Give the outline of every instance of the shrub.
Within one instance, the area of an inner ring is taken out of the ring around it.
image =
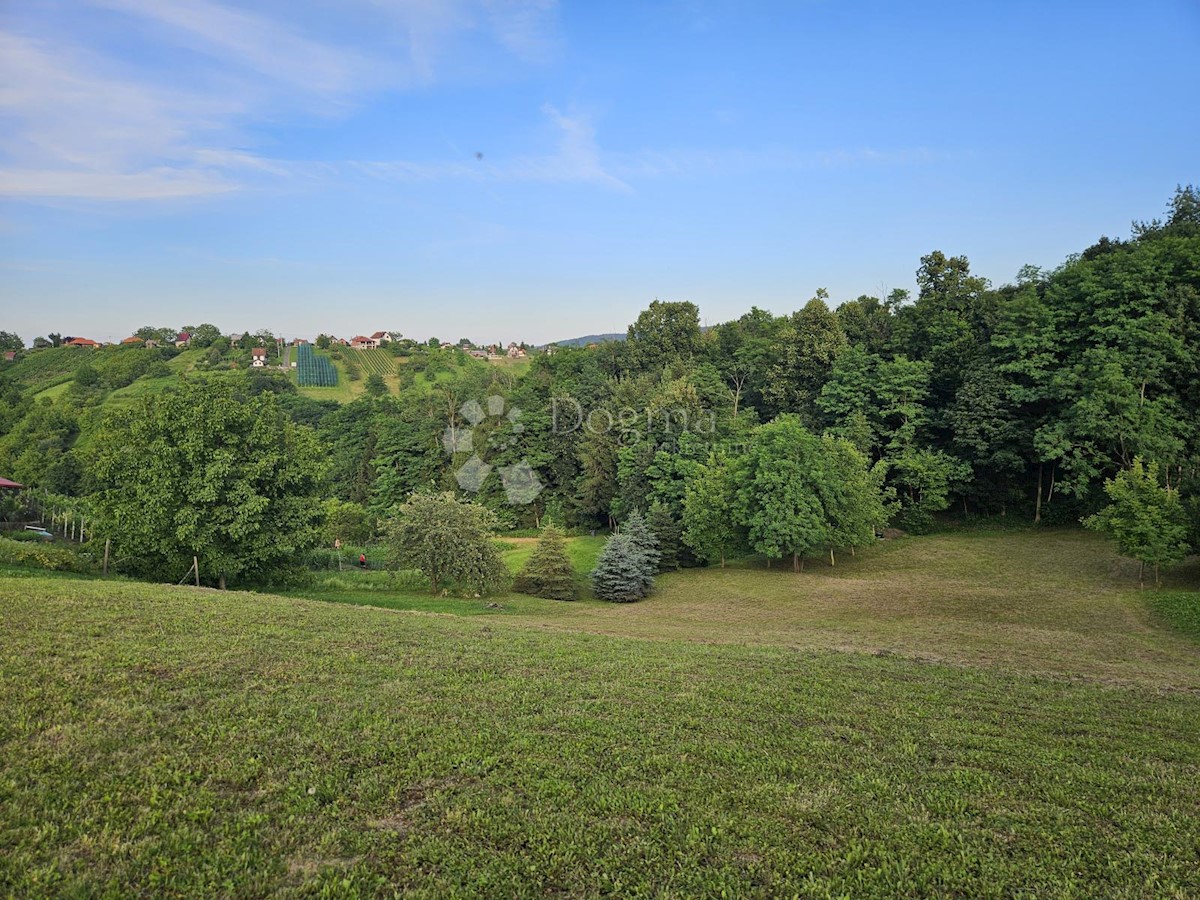
[[[39,533],[33,531],[23,530],[10,532],[2,536],[7,539],[20,542],[39,543],[46,542],[47,539]]]
[[[567,552],[562,532],[553,525],[547,525],[543,530],[536,548],[518,575],[514,584],[514,590],[543,598],[569,601],[577,599],[578,593],[574,570]]]
[[[14,540],[8,537],[0,538],[0,563],[58,571],[87,573],[94,570],[94,564],[89,558],[70,548],[40,543],[29,543],[23,540]]]

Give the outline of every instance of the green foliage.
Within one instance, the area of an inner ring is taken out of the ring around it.
[[[578,588],[573,565],[567,550],[562,532],[552,524],[548,524],[542,531],[535,549],[516,577],[513,587],[516,591],[543,598],[570,601],[578,598]]]
[[[771,559],[790,555],[797,570],[802,566],[803,557],[826,543],[830,535],[819,497],[820,481],[820,441],[805,428],[797,416],[783,415],[757,430],[751,447],[733,462],[732,477],[737,485],[734,504],[735,518],[746,530],[751,549]]]
[[[629,533],[615,533],[608,538],[591,576],[593,592],[597,598],[605,601],[623,603],[636,601],[646,597],[654,581],[651,575],[648,584],[646,556]]]
[[[662,554],[659,541],[638,509],[634,510],[621,526],[621,532],[628,535],[636,552],[640,557],[640,566],[645,594],[649,594],[652,590],[654,576],[659,572]]]
[[[657,543],[660,555],[658,563],[658,571],[678,570],[681,566],[682,540],[682,525],[673,515],[669,507],[661,502],[654,502],[647,515],[646,524]]]
[[[392,560],[398,567],[415,569],[427,577],[433,594],[452,584],[463,591],[483,594],[502,589],[508,583],[508,573],[493,542],[496,519],[492,512],[479,504],[459,499],[452,492],[414,494],[398,508],[388,527],[388,537]]]
[[[629,367],[635,371],[649,372],[656,371],[674,363],[690,361],[699,351],[701,343],[698,306],[689,302],[666,302],[654,300],[629,328],[624,350]]]
[[[387,388],[382,376],[377,373],[373,372],[368,375],[365,386],[366,394],[372,397],[380,397],[387,393]]]
[[[96,513],[95,534],[111,538],[122,568],[146,576],[180,579],[198,556],[202,579],[224,586],[226,578],[261,579],[285,568],[316,540],[320,505],[317,497],[322,469],[319,452],[310,430],[295,425],[278,408],[271,393],[241,397],[225,382],[203,381],[145,397],[134,407],[112,411],[93,440],[90,476],[98,489],[91,499]]]
[[[96,572],[96,567],[90,555],[85,555],[73,547],[39,542],[33,542],[28,539],[15,540],[10,537],[0,537],[0,563],[4,564],[58,571],[82,573]]]
[[[322,544],[332,547],[335,541],[340,541],[342,545],[364,545],[372,538],[375,528],[375,519],[361,504],[330,498],[323,501],[323,523]]]
[[[736,487],[730,466],[724,457],[714,455],[687,484],[683,507],[683,542],[702,560],[711,564],[718,562],[723,567],[728,556],[736,552],[741,542],[741,536],[735,519]]]
[[[1160,583],[1159,567],[1182,560],[1188,553],[1188,526],[1177,490],[1160,487],[1158,463],[1152,462],[1146,467],[1138,456],[1129,469],[1105,481],[1104,489],[1111,502],[1103,510],[1084,520],[1084,526],[1105,534],[1116,542],[1121,554],[1139,560],[1139,580],[1143,580],[1144,566],[1149,565],[1154,568],[1156,584]]]

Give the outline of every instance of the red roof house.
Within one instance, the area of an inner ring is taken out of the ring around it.
[[[92,340],[80,337],[76,337],[66,343],[66,346],[96,348],[101,346],[101,344]]]

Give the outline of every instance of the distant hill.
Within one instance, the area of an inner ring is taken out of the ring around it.
[[[612,341],[622,341],[626,339],[626,333],[609,333],[605,334],[586,335],[581,337],[551,342],[560,347],[583,347],[592,343],[602,343]]]

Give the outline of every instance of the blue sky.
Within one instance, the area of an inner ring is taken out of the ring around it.
[[[975,272],[1003,284],[1026,262],[1051,267],[1103,234],[1126,236],[1131,219],[1160,216],[1176,183],[1200,182],[1200,4],[1076,2],[563,2],[524,0],[46,0],[0,7],[0,327],[30,338],[50,331],[118,340],[140,325],[217,324],[227,331],[264,328],[297,336],[397,330],[418,338],[537,341],[623,329],[652,299],[692,300],[710,324],[737,316],[752,305],[788,313],[825,286],[836,302],[912,284],[919,257],[935,249],[968,256]]]

